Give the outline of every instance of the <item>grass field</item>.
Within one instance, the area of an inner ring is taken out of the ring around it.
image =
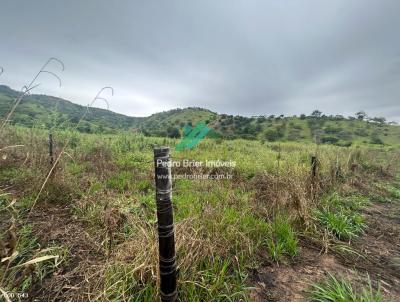
[[[400,185],[397,173],[399,153],[396,148],[388,146],[341,147],[308,143],[205,139],[191,151],[175,152],[176,139],[151,137],[121,131],[116,134],[86,134],[63,130],[53,130],[56,166],[49,165],[48,148],[48,131],[14,126],[2,130],[0,150],[0,202],[1,252],[0,286],[3,296],[22,293],[42,301],[158,301],[158,257],[154,179],[153,146],[171,146],[173,160],[182,164],[172,168],[173,175],[230,175],[230,179],[173,179],[173,193],[180,301],[389,301],[400,296],[399,253]],[[235,167],[183,167],[184,160],[203,162],[216,160],[235,163]],[[311,178],[310,155],[317,156],[317,175]]]

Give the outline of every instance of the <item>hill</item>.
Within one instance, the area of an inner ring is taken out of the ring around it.
[[[142,132],[146,135],[157,136],[161,136],[180,137],[180,133],[179,129],[183,128],[187,124],[194,125],[202,120],[208,124],[214,121],[218,118],[218,114],[206,109],[194,107],[191,107],[183,109],[175,109],[154,114],[144,119],[140,124],[140,128]]]
[[[76,104],[64,99],[45,95],[32,94],[28,96],[24,97],[11,119],[11,124],[18,124],[30,127],[34,126],[47,128],[54,127],[68,127],[77,124],[87,107]],[[83,132],[100,132],[121,129],[127,130],[138,124],[143,118],[130,117],[107,110],[98,108],[90,108],[89,112],[84,121],[78,129]],[[10,109],[14,100],[20,93],[4,85],[0,85],[0,116],[4,117]]]
[[[318,109],[309,115],[287,117],[283,116],[263,115],[251,117],[237,116],[216,113],[206,109],[195,107],[190,107],[183,109],[175,109],[154,114],[148,117],[132,117],[99,108],[91,108],[89,113],[79,127],[80,132],[97,133],[112,133],[119,130],[133,130],[142,132],[145,136],[158,136],[181,137],[182,127],[187,124],[194,125],[200,121],[206,122],[212,130],[208,136],[230,139],[240,138],[273,141],[293,141],[312,142],[316,139],[322,143],[327,143],[342,146],[348,146],[354,143],[359,144],[380,144],[395,145],[400,144],[400,126],[386,123],[384,118],[367,118],[365,113],[359,113],[356,117],[330,116],[323,115]],[[66,128],[76,124],[80,119],[85,107],[60,98],[44,95],[37,95],[33,94],[25,97],[12,117],[11,123],[32,127],[49,128],[53,127]],[[0,116],[5,116],[10,109],[18,92],[4,85],[0,85]]]

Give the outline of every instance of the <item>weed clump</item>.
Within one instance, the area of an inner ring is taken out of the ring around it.
[[[310,291],[310,301],[313,302],[384,302],[379,285],[377,290],[373,290],[370,279],[368,277],[368,284],[363,288],[357,290],[353,286],[349,281],[342,278],[337,279],[335,276],[329,275],[328,279],[321,283],[312,285],[312,289]]]
[[[275,261],[280,261],[284,255],[292,257],[296,256],[298,252],[298,241],[296,237],[295,233],[288,219],[280,215],[276,217],[271,226],[271,232],[270,236],[267,240],[267,247],[268,255]]]
[[[358,195],[352,195],[345,197],[340,196],[337,192],[331,194],[326,196],[322,201],[322,205],[320,209],[315,210],[314,215],[319,224],[334,236],[340,240],[350,240],[358,236],[363,232],[366,227],[366,223],[364,217],[357,211],[366,206],[369,202],[368,198]]]
[[[316,215],[320,223],[336,236],[339,240],[349,240],[353,238],[358,236],[363,231],[366,226],[364,219],[360,214],[356,213],[352,213],[344,208],[340,208],[334,212],[332,209],[325,208],[316,212],[318,213]]]

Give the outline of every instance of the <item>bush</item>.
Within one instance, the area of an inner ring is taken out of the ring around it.
[[[178,128],[174,127],[169,127],[167,130],[167,136],[171,138],[180,138],[180,133]]]
[[[335,127],[329,125],[324,128],[325,133],[330,134],[336,134],[341,132],[342,130],[343,132],[343,128],[339,127]]]
[[[264,133],[264,138],[269,141],[276,141],[283,137],[282,132],[281,132],[276,129],[267,129]]]
[[[376,132],[375,132],[371,134],[371,144],[377,144],[382,145],[384,144],[380,137],[379,136]]]
[[[354,132],[354,134],[359,136],[366,137],[368,136],[368,131],[364,128],[357,128]]]
[[[326,136],[321,139],[322,143],[329,143],[334,144],[338,142],[339,140],[338,138],[330,136]]]

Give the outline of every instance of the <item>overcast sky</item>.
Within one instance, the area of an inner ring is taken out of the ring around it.
[[[5,70],[0,82],[17,89],[28,83],[47,58],[54,56],[65,62],[65,72],[59,72],[59,67],[54,64],[48,69],[59,74],[64,82],[60,89],[57,82],[46,74],[41,77],[42,86],[35,92],[56,95],[86,106],[101,87],[111,85],[115,90],[115,95],[110,100],[110,110],[134,116],[145,116],[160,111],[179,107],[200,106],[221,113],[247,115],[308,113],[317,108],[326,113],[350,115],[362,109],[372,116],[384,116],[391,120],[400,121],[400,0],[298,0],[286,1],[216,0],[130,1],[92,0],[44,1],[0,0],[0,64]]]

